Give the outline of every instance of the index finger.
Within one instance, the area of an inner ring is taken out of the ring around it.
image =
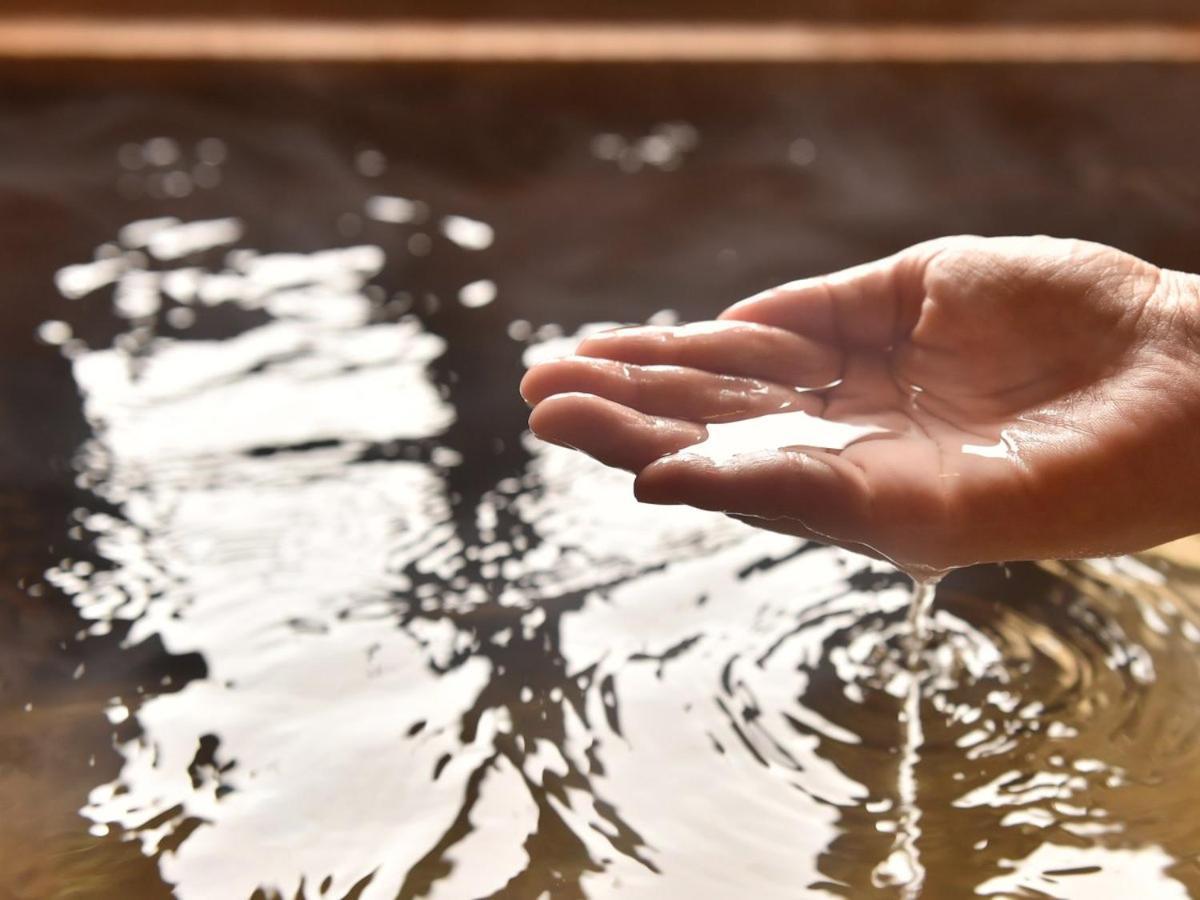
[[[640,326],[592,335],[583,340],[576,351],[580,356],[604,358],[642,366],[680,366],[716,374],[758,379],[784,385],[811,388],[824,388],[841,377],[842,355],[837,349],[793,332],[752,323],[706,321],[671,327]]]
[[[889,347],[912,330],[917,320],[924,297],[924,275],[928,265],[939,252],[964,238],[945,238],[914,245],[891,256],[832,273],[791,282],[767,290],[734,304],[719,315],[719,320],[748,322],[780,328],[835,346],[878,350]]]

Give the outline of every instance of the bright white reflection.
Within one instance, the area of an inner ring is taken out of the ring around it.
[[[423,218],[425,207],[423,203],[398,196],[376,195],[367,199],[365,206],[365,212],[368,217],[378,221],[395,224],[400,224],[418,221]]]
[[[459,650],[456,630],[421,620],[396,630],[389,598],[411,586],[403,570],[450,539],[441,479],[423,462],[357,460],[357,446],[389,440],[434,438],[454,417],[424,372],[443,344],[412,321],[369,326],[361,287],[382,259],[372,248],[311,254],[232,254],[228,269],[147,273],[128,259],[122,278],[143,274],[154,292],[173,276],[177,302],[228,303],[270,311],[274,320],[227,340],[182,342],[159,338],[133,355],[121,345],[76,355],[75,372],[96,437],[84,451],[84,478],[121,510],[121,519],[95,513],[84,521],[113,567],[84,578],[59,574],[62,585],[100,632],[111,618],[136,619],[130,642],[157,636],[173,654],[203,653],[209,677],[143,701],[135,710],[142,735],[120,746],[126,762],[117,782],[95,788],[83,813],[101,826],[120,826],[151,852],[201,826],[160,862],[180,897],[248,896],[258,885],[291,886],[328,877],[337,896],[370,872],[393,891],[457,816],[466,781],[491,754],[500,718],[485,711],[471,743],[460,737],[461,717],[491,675],[486,659],[474,658],[439,677],[429,665]],[[520,840],[494,847],[493,831],[485,831],[478,863],[453,880],[473,895],[499,889],[521,864]],[[534,805],[507,802],[520,787],[511,766],[495,764],[483,782],[473,820],[537,820]],[[124,237],[135,244],[187,226],[159,221]]]
[[[682,451],[679,455],[697,456],[719,464],[745,454],[794,447],[842,449],[867,436],[887,433],[887,429],[871,426],[859,426],[823,419],[801,412],[786,412],[756,417],[728,423],[707,424],[707,439]]]
[[[635,898],[849,896],[869,892],[871,874],[904,840],[1007,839],[1018,864],[979,844],[978,870],[991,893],[1061,892],[1111,876],[1174,890],[1168,854],[1153,847],[1058,851],[1049,836],[1092,841],[1123,837],[1118,805],[1133,775],[1108,757],[1146,732],[1129,710],[1145,693],[1194,682],[1194,647],[1173,656],[1170,612],[1134,613],[1125,631],[1081,601],[1069,607],[939,606],[918,683],[905,652],[907,592],[886,566],[684,507],[642,507],[633,500],[630,476],[525,435],[525,467],[464,498],[452,480],[474,472],[471,452],[439,443],[456,418],[448,386],[433,384],[429,367],[447,347],[416,320],[375,321],[372,282],[384,263],[382,248],[367,245],[306,254],[231,249],[218,267],[147,250],[164,236],[223,254],[230,227],[152,219],[128,228],[92,262],[62,270],[60,288],[91,303],[107,294],[129,327],[107,348],[87,348],[68,323],[46,323],[41,337],[69,354],[94,436],[79,453],[80,484],[97,494],[97,508],[75,516],[107,565],[62,564],[48,576],[74,600],[93,635],[130,621],[129,644],[159,639],[170,654],[202,656],[205,674],[183,685],[153,684],[104,706],[124,762],[117,780],[94,788],[82,810],[94,832],[138,841],[182,900],[249,896],[259,887],[288,896],[425,896],[451,898],[564,893]],[[189,342],[157,336],[154,329],[182,309],[198,329],[226,303],[251,313],[240,333]],[[527,342],[526,364],[570,352],[580,336],[518,320],[508,335]],[[894,751],[903,741],[902,711],[934,736],[906,766]],[[764,438],[722,424],[711,429],[727,451]],[[932,886],[946,865],[931,843],[919,849]],[[784,413],[769,428],[812,426]]]
[[[447,238],[464,249],[473,250],[484,250],[494,242],[494,229],[486,223],[463,216],[457,215],[443,217],[441,225],[443,233]]]
[[[1033,896],[1051,896],[1065,900],[1096,900],[1100,898],[1146,897],[1155,900],[1171,900],[1190,897],[1185,887],[1166,873],[1175,861],[1156,846],[1127,850],[1069,846],[1046,843],[1040,845],[1028,858],[1009,863],[1014,872],[990,879],[975,890],[977,895],[988,897]]]
[[[466,308],[479,308],[490,304],[497,296],[497,287],[494,281],[482,279],[467,284],[459,290],[459,302]]]

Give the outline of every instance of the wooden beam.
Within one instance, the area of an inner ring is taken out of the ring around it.
[[[1033,26],[981,25],[912,26],[878,25],[665,23],[625,24],[600,22],[560,24],[537,22],[332,21],[252,19],[36,18],[0,17],[0,57],[24,59],[416,63],[420,62],[739,63],[1200,63],[1200,27],[1049,24]]]

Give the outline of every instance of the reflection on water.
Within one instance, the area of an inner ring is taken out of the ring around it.
[[[915,667],[908,664],[906,580],[885,565],[685,509],[636,506],[626,476],[524,436],[525,464],[468,495],[454,474],[474,464],[445,439],[462,415],[454,400],[486,373],[433,374],[447,342],[386,298],[402,285],[374,283],[386,253],[372,244],[299,254],[254,252],[235,218],[188,222],[165,218],[130,224],[91,261],[63,268],[58,288],[81,303],[108,303],[127,324],[111,346],[90,347],[69,322],[49,323],[39,334],[69,355],[94,435],[78,454],[79,477],[97,501],[75,518],[107,564],[94,568],[67,560],[50,574],[98,636],[125,619],[130,647],[156,636],[170,654],[203,654],[205,676],[111,700],[107,711],[124,765],[115,781],[95,785],[82,811],[94,831],[137,842],[179,896],[539,897],[608,896],[1181,896],[1200,887],[1200,820],[1190,807],[1200,781],[1200,711],[1191,697],[1200,678],[1200,619],[1186,571],[1136,559],[957,573],[946,580]],[[376,222],[436,221],[440,236],[465,254],[492,244],[490,225],[382,194],[366,210]],[[491,337],[532,358],[569,350],[574,341],[522,321]],[[165,323],[179,333],[228,307],[244,315],[232,336],[188,340],[160,336]],[[464,307],[504,303],[491,280],[473,279]],[[627,147],[597,141],[597,154],[623,160]]]

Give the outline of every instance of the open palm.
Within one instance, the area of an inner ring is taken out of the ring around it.
[[[584,339],[575,356],[534,366],[522,384],[535,434],[639,474],[634,488],[641,501],[685,504],[735,515],[753,524],[886,557],[914,571],[992,560],[1095,555],[1133,550],[1195,529],[1195,503],[1180,494],[1197,483],[1200,412],[1195,295],[1191,280],[1102,245],[1042,238],[962,238],[925,243],[876,263],[779,287],[730,307],[716,321],[670,328],[636,327]],[[706,440],[706,425],[796,410],[876,431],[840,450],[771,445],[720,463],[678,451]]]

